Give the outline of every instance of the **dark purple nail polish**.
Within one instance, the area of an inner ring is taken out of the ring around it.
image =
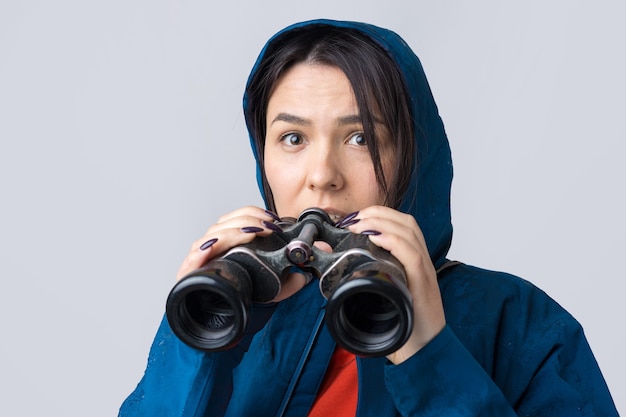
[[[203,251],[208,249],[214,245],[218,240],[217,238],[213,238],[203,243],[199,248],[199,249]]]
[[[360,233],[363,235],[370,235],[374,236],[382,234],[381,233],[381,232],[374,230],[366,230]]]
[[[355,224],[357,223],[362,219],[352,219],[344,222],[343,220],[340,224],[337,224],[336,227],[341,228],[345,228]]]
[[[269,210],[265,210],[265,213],[276,221],[281,221],[280,217],[275,213]]]
[[[240,230],[245,233],[256,233],[261,232],[265,229],[259,227],[251,226],[247,227],[242,227]]]
[[[355,218],[359,213],[359,211],[355,211],[347,215],[342,219],[338,222],[338,224],[347,222]]]
[[[277,233],[282,233],[283,231],[280,227],[273,223],[266,221],[262,221],[263,226]]]

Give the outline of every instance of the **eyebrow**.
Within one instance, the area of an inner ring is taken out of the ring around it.
[[[360,124],[362,123],[361,118],[359,115],[351,115],[339,118],[338,123],[339,126],[349,125],[356,124]]]
[[[287,113],[280,113],[272,120],[271,125],[278,121],[294,124],[302,126],[309,126],[313,123],[311,120]],[[359,115],[350,115],[338,118],[338,126],[341,126],[357,124],[361,124],[361,119]]]
[[[287,123],[305,126],[311,125],[311,120],[307,119],[294,115],[286,113],[280,113],[272,120],[271,125],[278,121],[286,122]]]

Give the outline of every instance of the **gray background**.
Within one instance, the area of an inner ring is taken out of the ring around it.
[[[111,416],[142,375],[150,344],[179,264],[190,245],[221,214],[246,204],[260,204],[239,101],[248,72],[266,38],[293,21],[321,17],[361,20],[392,28],[403,36],[422,59],[450,137],[456,169],[453,197],[454,240],[451,258],[520,275],[546,290],[581,321],[621,412],[626,412],[624,261],[626,223],[624,191],[626,138],[624,111],[626,107],[625,7],[621,1],[411,1],[264,1],[236,2],[141,0],[78,1],[0,0],[0,255],[1,280],[0,323],[0,416]]]

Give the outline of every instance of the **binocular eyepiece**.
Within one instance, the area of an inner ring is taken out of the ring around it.
[[[246,329],[250,307],[253,302],[263,303],[273,300],[280,292],[281,284],[295,267],[319,279],[319,289],[327,301],[325,319],[327,327],[337,343],[347,350],[361,356],[383,356],[398,350],[407,340],[411,333],[413,317],[412,299],[408,291],[405,273],[400,263],[388,252],[372,243],[367,236],[355,234],[335,226],[326,212],[316,207],[304,211],[296,221],[284,221],[276,223],[282,230],[265,237],[258,237],[250,243],[232,248],[223,256],[210,260],[207,264],[184,277],[172,289],[166,302],[166,316],[173,331],[180,339],[191,347],[209,352],[229,349],[239,342]],[[318,239],[331,245],[332,253],[327,253],[313,246]]]

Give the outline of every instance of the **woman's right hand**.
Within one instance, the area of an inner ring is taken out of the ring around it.
[[[217,222],[211,226],[202,237],[193,243],[187,256],[179,268],[176,279],[179,280],[191,272],[203,266],[210,260],[236,246],[251,242],[257,236],[267,236],[272,232],[270,224],[278,218],[275,214],[255,206],[246,206],[220,217]]]
[[[203,266],[210,260],[226,252],[233,247],[251,242],[258,236],[267,236],[277,229],[273,222],[278,219],[277,215],[271,212],[255,206],[246,206],[220,217],[216,223],[210,227],[202,237],[193,243],[187,256],[179,268],[176,279],[180,280],[193,271]],[[292,273],[281,282],[281,291],[273,301],[280,301],[292,295],[305,286],[309,279],[300,273]]]

